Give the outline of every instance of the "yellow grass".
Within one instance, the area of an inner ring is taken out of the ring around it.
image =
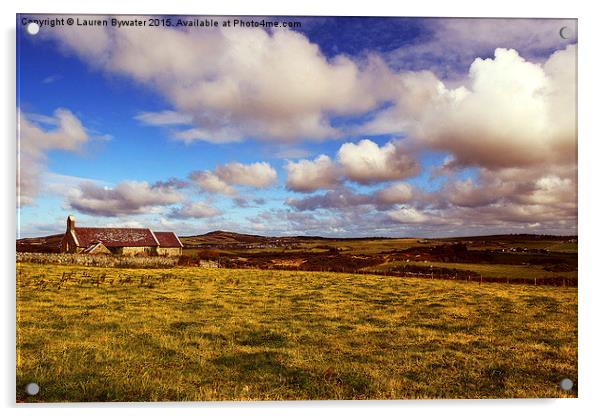
[[[489,284],[379,276],[302,272],[178,268],[166,270],[118,269],[20,263],[17,267],[17,399],[25,401],[111,401],[365,399],[535,397],[576,397],[576,389],[565,393],[558,388],[559,381],[566,376],[577,382],[577,288]],[[24,386],[33,380],[41,386],[40,395],[29,397],[23,393]],[[74,274],[60,284],[64,272]]]

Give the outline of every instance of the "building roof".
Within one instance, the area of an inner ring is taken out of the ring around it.
[[[87,247],[87,248],[82,251],[83,254],[94,254],[99,253],[106,254],[104,253],[110,254],[110,251],[100,242],[95,242],[97,243],[93,243]]]
[[[150,229],[146,228],[104,228],[82,227],[76,227],[74,231],[76,236],[79,247],[87,247],[93,243],[100,242],[106,247],[154,247],[159,246],[159,243]]]
[[[154,232],[154,234],[159,243],[160,248],[180,248],[184,246],[180,241],[178,237],[172,232]]]

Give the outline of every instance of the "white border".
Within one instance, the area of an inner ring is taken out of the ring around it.
[[[594,7],[573,1],[528,2],[523,0],[507,0],[503,2],[490,2],[463,0],[445,1],[423,0],[416,2],[399,2],[376,0],[360,3],[346,1],[305,0],[296,3],[272,0],[195,2],[188,0],[146,0],[142,2],[126,2],[122,0],[104,0],[93,3],[81,1],[55,0],[21,0],[17,2],[2,2],[0,15],[3,30],[1,78],[5,95],[0,103],[4,135],[2,139],[2,167],[3,223],[0,253],[3,265],[2,310],[3,318],[1,384],[1,405],[11,414],[23,411],[27,414],[38,412],[49,415],[66,415],[77,414],[104,415],[110,407],[115,415],[138,413],[152,415],[175,414],[226,414],[241,413],[258,415],[283,414],[328,414],[341,411],[355,416],[374,410],[380,414],[396,414],[418,412],[422,414],[469,415],[474,414],[543,413],[547,415],[590,414],[602,407],[600,352],[601,283],[602,277],[594,267],[598,252],[602,248],[599,210],[601,149],[600,112],[600,44],[602,23]],[[579,19],[579,278],[579,399],[551,400],[499,400],[352,402],[289,402],[153,404],[116,405],[112,404],[14,406],[14,330],[15,285],[14,281],[15,191],[15,16],[17,12],[24,13],[177,14],[296,15],[434,16],[499,17],[567,17]]]

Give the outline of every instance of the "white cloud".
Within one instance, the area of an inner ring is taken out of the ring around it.
[[[341,166],[344,174],[349,179],[359,183],[366,184],[406,178],[416,175],[419,170],[418,162],[412,157],[403,153],[403,149],[392,142],[390,142],[381,147],[370,140],[365,139],[356,144],[352,143],[346,143],[341,146],[337,154],[337,160]]]
[[[63,76],[58,74],[53,74],[55,75],[50,75],[44,78],[42,81],[43,84],[50,84],[55,82],[63,78]]]
[[[233,184],[249,186],[260,188],[264,188],[269,186],[275,182],[277,178],[277,173],[267,162],[260,162],[249,164],[244,164],[237,162],[233,162],[217,166],[214,173],[223,181],[229,184]]]
[[[534,180],[522,182],[523,184],[527,184],[523,192],[518,192],[510,196],[512,201],[522,204],[537,205],[560,208],[572,213],[577,211],[577,194],[576,177],[563,177],[557,172],[542,176]]]
[[[372,196],[367,194],[357,194],[345,188],[341,188],[326,192],[326,194],[309,196],[301,199],[289,198],[286,203],[292,207],[299,211],[312,211],[318,209],[323,209],[334,210],[332,209],[342,210],[350,208],[354,209],[359,206],[372,204],[373,200]]]
[[[45,172],[41,181],[41,185],[44,188],[45,194],[52,195],[65,198],[78,193],[80,184],[85,182],[92,183],[98,186],[103,187],[109,185],[106,182],[89,178],[88,178],[58,174],[51,172]]]
[[[445,92],[445,86],[432,71],[419,71],[417,72],[400,72],[389,86],[394,97],[391,105],[377,113],[376,117],[362,125],[354,127],[350,130],[356,134],[404,134],[419,126],[420,119],[425,109],[437,102]],[[458,89],[444,94],[448,96],[452,94],[463,94],[463,88]]]
[[[18,158],[17,187],[19,198],[18,202],[19,206],[32,204],[40,189],[40,184],[46,169],[45,164],[48,150],[76,151],[91,138],[79,119],[70,111],[63,108],[58,108],[51,117],[46,117],[46,124],[54,127],[50,130],[45,130],[32,122],[27,115],[19,109],[17,111],[19,120],[17,133],[18,143]]]
[[[190,179],[197,185],[202,189],[207,192],[214,193],[219,193],[227,195],[236,195],[237,193],[236,189],[235,189],[212,172],[208,171],[195,171],[190,174]]]
[[[447,232],[465,234],[491,232],[533,232],[528,228],[537,228],[536,232],[547,233],[576,233],[577,205],[576,166],[553,167],[551,174],[547,167],[504,168],[492,170],[484,168],[479,169],[475,178],[460,180],[449,179],[440,189],[429,192],[419,191],[400,209],[392,210],[387,213],[390,219],[398,223],[410,224],[415,221],[424,229],[435,227],[440,231],[446,228]]]
[[[363,127],[368,131],[404,131],[422,147],[449,152],[454,155],[454,163],[458,166],[479,166],[493,169],[550,164],[574,164],[576,160],[576,102],[575,98],[576,76],[576,46],[570,45],[565,49],[555,52],[543,65],[525,60],[515,50],[498,48],[493,59],[475,59],[471,66],[466,86],[450,89],[434,77],[425,77],[415,85],[425,98],[417,108],[412,106],[405,96],[400,96],[395,105],[379,114],[376,118]]]
[[[337,152],[336,161],[331,160],[327,155],[320,155],[313,160],[301,160],[297,162],[288,162],[285,168],[287,172],[287,189],[298,192],[311,192],[321,189],[334,189],[346,180],[362,184],[369,184],[407,178],[416,175],[419,171],[419,165],[416,159],[406,151],[399,141],[391,141],[381,147],[371,140],[365,139],[357,143],[344,143]]]
[[[191,128],[189,129],[176,131],[171,134],[174,139],[180,140],[188,144],[197,141],[203,141],[216,144],[223,143],[228,143],[239,142],[243,140],[237,129],[223,125],[218,131],[202,128]]]
[[[113,188],[101,187],[93,183],[86,182],[80,184],[78,192],[69,196],[68,205],[72,208],[85,214],[105,216],[109,217],[133,214],[142,214],[147,213],[157,207],[167,206],[181,202],[184,198],[178,191],[164,186],[153,186],[143,181],[123,181]]]
[[[439,207],[451,204],[460,207],[470,207],[474,208],[498,204],[541,205],[564,210],[565,214],[576,210],[577,204],[576,165],[565,167],[543,167],[536,169],[532,167],[522,168],[511,168],[490,170],[482,168],[478,172],[476,179],[469,178],[464,180],[450,180],[439,190],[431,193],[427,198],[430,202]]]
[[[172,209],[169,215],[172,218],[181,218],[185,219],[190,218],[206,218],[215,216],[220,214],[220,210],[206,203],[202,202],[189,202],[180,207]]]
[[[297,162],[293,162],[289,161],[285,166],[287,173],[286,188],[293,191],[300,192],[312,192],[319,189],[330,189],[339,185],[340,181],[339,177],[340,173],[339,167],[326,155],[320,155],[313,160],[301,160]]]
[[[250,164],[244,164],[237,162],[233,162],[222,165],[218,165],[213,172],[207,170],[191,172],[189,178],[202,189],[208,192],[217,193],[233,196],[239,194],[232,185],[240,185],[258,188],[265,188],[273,184],[277,178],[277,173],[267,162],[258,162]]]
[[[175,111],[165,110],[166,111],[154,112],[141,112],[137,114],[134,118],[139,121],[145,124],[156,126],[171,125],[182,125],[191,124],[193,120],[192,116],[185,114],[180,113]]]
[[[403,204],[409,202],[413,196],[412,187],[405,183],[397,183],[381,190],[376,193],[376,199],[379,203],[386,204]]]
[[[414,208],[410,207],[401,207],[397,209],[389,212],[388,215],[393,221],[398,222],[404,224],[410,224],[423,223],[432,221],[432,219],[426,214]]]

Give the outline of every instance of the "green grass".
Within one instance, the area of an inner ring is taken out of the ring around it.
[[[577,382],[577,289],[569,288],[490,284],[364,275],[274,271],[183,268],[164,270],[115,269],[18,263],[17,268],[17,400],[30,402],[95,401],[365,399],[540,397],[576,397],[576,389],[565,393],[558,388],[559,381],[566,376]],[[33,380],[42,387],[38,396],[28,397],[23,393],[24,386]],[[59,285],[63,272],[75,272],[71,279]]]
[[[417,242],[420,240],[413,238],[399,238],[401,239],[362,240],[330,241],[322,244],[340,248],[344,253],[361,255],[378,254],[385,251],[396,250],[404,250],[415,246],[428,247],[436,244],[421,244]]]
[[[341,252],[346,254],[371,255],[392,250],[402,250],[418,246],[423,247],[427,247],[440,244],[434,240],[432,243],[423,244],[419,243],[420,239],[410,238],[400,238],[398,239],[351,240],[344,240],[340,241],[332,240],[312,240],[294,243],[291,248],[278,247],[262,248],[252,248],[238,249],[234,248],[222,249],[216,250],[220,253],[227,255],[239,255],[243,257],[245,254],[272,253],[293,253],[297,252],[306,253],[325,253],[329,251],[325,246],[339,248]],[[184,248],[183,254],[188,255],[194,255],[204,248]]]
[[[428,261],[424,262],[407,262],[399,261],[397,262],[391,262],[365,269],[384,270],[388,270],[394,267],[398,267],[406,265],[430,266],[450,269],[454,269],[470,271],[478,273],[484,277],[492,277],[513,279],[517,278],[534,279],[541,279],[559,277],[564,277],[568,279],[577,279],[577,271],[569,272],[552,272],[544,270],[544,266],[526,265],[483,264],[465,263],[437,262]]]
[[[509,248],[515,247],[516,248],[539,249],[546,249],[551,252],[568,253],[578,253],[578,243],[572,243],[563,241],[551,240],[543,240],[541,241],[528,241],[506,242],[488,245],[477,245],[471,246],[471,249],[480,250],[493,249],[491,250],[500,249],[500,247]]]

